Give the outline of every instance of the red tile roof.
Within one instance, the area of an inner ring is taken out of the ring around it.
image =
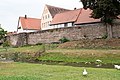
[[[68,11],[70,10],[62,8],[49,5],[46,4],[46,5],[52,16],[53,17],[57,14],[63,12]]]
[[[61,13],[55,15],[55,17],[54,17],[52,22],[50,23],[53,24],[58,24],[70,22],[75,22],[77,19],[81,11],[81,9],[76,9],[78,10],[74,10]]]
[[[32,18],[28,18],[27,16],[27,18],[23,17],[21,17],[20,16],[19,21],[21,21],[21,27],[25,30],[40,30],[41,28],[41,19]],[[19,24],[18,23],[18,25],[19,25]]]
[[[87,10],[83,9],[82,9],[80,14],[76,22],[74,23],[77,24],[82,24],[87,23],[100,22],[100,19],[95,19],[90,17],[92,12],[92,10],[88,9]]]
[[[54,16],[52,23],[51,21],[51,25],[65,23],[71,22],[75,22],[75,24],[80,24],[87,23],[100,22],[100,19],[94,19],[89,16],[91,16],[91,12],[93,12],[89,9],[85,10],[86,9],[76,9],[78,10],[74,10],[61,13],[55,15],[55,18]]]

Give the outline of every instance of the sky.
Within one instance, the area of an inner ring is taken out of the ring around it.
[[[46,4],[58,7],[61,7],[67,9],[82,8],[82,3],[78,2],[81,0],[0,0],[0,21],[1,27],[9,32],[17,31],[17,26],[19,17],[21,16],[25,17],[23,16],[26,15],[29,17],[36,18],[41,18],[42,13],[45,5]]]

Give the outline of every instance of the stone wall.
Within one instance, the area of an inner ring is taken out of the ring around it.
[[[101,38],[106,35],[106,26],[104,26],[104,25],[100,23],[95,23],[97,24],[89,24],[73,27],[62,28],[56,29],[46,30],[37,32],[25,33],[19,34],[8,36],[8,40],[10,41],[12,45],[16,46],[20,46],[28,44],[31,44],[46,43],[59,42],[59,39],[63,38],[64,37],[65,37],[70,40],[78,40],[86,38],[86,39],[90,39]],[[115,24],[112,28],[113,33],[113,37],[117,38],[120,37],[120,26],[116,24],[116,26]]]
[[[64,37],[65,37],[70,40],[79,40],[85,38],[93,39],[94,38],[100,38],[104,36],[106,31],[105,30],[105,26],[104,28],[102,24],[95,26],[97,25],[92,24],[90,25],[79,26],[66,28],[55,29],[43,31],[31,33],[28,34],[28,44],[33,44],[42,43],[46,43],[59,42],[59,39],[63,38]]]
[[[20,46],[27,45],[28,40],[27,42],[28,36],[27,38],[27,33],[19,33],[21,34],[16,34],[8,36],[7,35],[7,40],[12,44],[10,45],[16,46]]]
[[[112,28],[113,38],[120,38],[120,24],[115,24]]]

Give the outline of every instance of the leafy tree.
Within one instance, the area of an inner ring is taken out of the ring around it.
[[[7,42],[5,37],[7,33],[8,32],[4,30],[4,29],[0,27],[0,40],[4,43],[2,45],[6,50],[7,52],[7,48],[9,45],[8,40]]]
[[[0,27],[0,40],[5,40],[5,36],[7,33],[7,31],[6,31]]]
[[[82,2],[85,9],[89,8],[94,11],[92,12],[91,17],[97,19],[102,19],[100,20],[106,24],[106,28],[108,23],[110,26],[109,28],[112,28],[113,20],[118,18],[118,16],[120,13],[120,0],[81,0],[81,2]],[[110,33],[109,31],[108,33]]]

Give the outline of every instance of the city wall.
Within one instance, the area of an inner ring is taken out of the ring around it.
[[[40,43],[58,43],[61,38],[65,37],[70,40],[72,41],[75,40],[90,39],[98,39],[103,38],[106,34],[107,29],[106,26],[101,23],[98,23],[94,24],[87,24],[79,26],[70,27],[55,29],[41,31],[28,33],[21,33],[8,36],[7,39],[13,46],[19,46],[28,45],[32,45]],[[115,38],[120,38],[120,24],[114,24],[111,29],[112,29],[112,37]]]

